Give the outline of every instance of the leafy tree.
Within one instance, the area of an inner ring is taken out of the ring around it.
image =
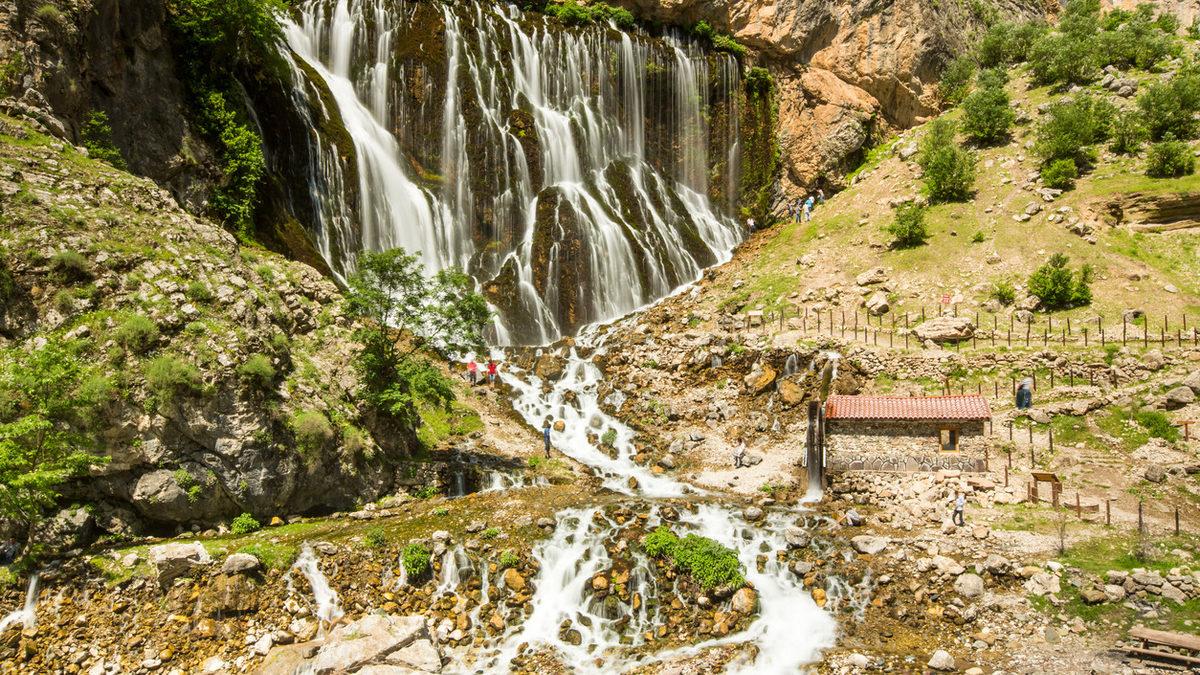
[[[1003,85],[1003,73],[999,76],[991,75],[996,71],[982,71],[980,75],[978,88],[963,101],[963,132],[969,139],[981,144],[994,144],[1007,137],[1015,118],[1008,94]]]
[[[0,518],[30,525],[38,521],[43,510],[55,504],[60,486],[70,479],[84,474],[90,466],[105,463],[108,459],[93,453],[94,439],[85,431],[88,412],[95,409],[103,402],[91,397],[94,392],[84,385],[91,375],[70,342],[54,341],[28,352],[13,350],[0,355]]]
[[[1068,268],[1069,258],[1064,254],[1056,253],[1029,277],[1028,286],[1030,294],[1038,298],[1044,308],[1051,310],[1071,308],[1090,304],[1092,299],[1090,285],[1093,275],[1092,266],[1084,264],[1077,272]]]
[[[107,114],[102,111],[92,111],[85,119],[80,135],[81,144],[88,150],[89,157],[105,162],[119,169],[125,170],[127,166],[123,156],[112,140],[112,133]]]
[[[1047,162],[1060,159],[1073,159],[1078,167],[1090,167],[1095,158],[1095,152],[1092,146],[1106,139],[1109,133],[1109,125],[1114,115],[1114,107],[1105,100],[1082,94],[1069,101],[1061,102],[1052,106],[1037,131],[1034,151]]]
[[[1194,138],[1200,129],[1200,123],[1194,117],[1200,109],[1200,73],[1194,68],[1184,68],[1166,83],[1155,83],[1148,86],[1138,98],[1138,105],[1150,138],[1156,141],[1163,139],[1168,133],[1179,139]]]
[[[979,62],[982,67],[989,68],[1006,65],[1010,63],[1011,46],[1014,39],[1015,26],[1008,22],[1001,22],[992,26],[985,32],[976,49]]]
[[[439,371],[422,358],[413,358],[419,349],[430,348],[455,353],[481,350],[484,346],[482,332],[489,320],[489,311],[483,298],[475,292],[471,278],[458,270],[442,270],[429,279],[418,259],[399,247],[382,253],[364,252],[359,256],[357,272],[349,280],[348,310],[367,321],[355,334],[363,346],[357,361],[369,400],[377,409],[416,426],[416,406],[421,401],[447,406],[454,398],[453,392]],[[404,333],[411,338],[406,348],[401,348],[398,339]]]
[[[974,185],[976,162],[975,154],[960,147],[955,143],[956,125],[948,120],[940,118],[929,123],[926,135],[922,140],[917,160],[923,171],[923,179],[926,193],[932,202],[962,201],[969,198]]]
[[[926,207],[911,201],[899,205],[895,210],[893,222],[885,228],[885,232],[892,237],[892,245],[896,248],[910,248],[922,245],[928,238],[928,232],[925,222]]]
[[[959,56],[950,62],[943,71],[939,83],[939,92],[943,101],[950,105],[956,105],[965,99],[976,71],[976,64],[969,56]]]
[[[1041,175],[1043,182],[1047,187],[1066,190],[1073,186],[1075,180],[1078,176],[1078,170],[1073,158],[1052,160],[1042,171]]]
[[[181,35],[183,47],[194,56],[208,60],[205,65],[227,73],[240,64],[256,62],[263,63],[276,57],[275,47],[283,38],[280,18],[288,11],[288,2],[284,0],[168,0],[167,8],[172,28]]]
[[[1110,148],[1114,153],[1130,155],[1137,154],[1148,135],[1140,114],[1135,110],[1125,110],[1118,113],[1113,122]]]
[[[1146,174],[1151,177],[1162,178],[1177,177],[1194,173],[1195,169],[1195,159],[1188,144],[1184,142],[1175,140],[1169,133],[1163,140],[1151,146],[1147,158],[1147,165]]]

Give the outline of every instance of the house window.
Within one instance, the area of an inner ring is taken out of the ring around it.
[[[942,429],[940,432],[940,442],[941,450],[945,452],[958,452],[958,431],[955,429]]]

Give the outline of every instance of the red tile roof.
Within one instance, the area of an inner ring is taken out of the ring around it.
[[[990,418],[990,409],[985,398],[977,395],[922,397],[832,395],[826,400],[825,413],[827,419],[874,420],[984,420]]]

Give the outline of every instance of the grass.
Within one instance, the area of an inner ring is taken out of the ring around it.
[[[448,411],[438,406],[422,405],[420,411],[422,424],[417,431],[418,439],[425,450],[435,449],[448,439],[466,435],[483,429],[483,423],[478,413],[472,409],[455,402]]]
[[[1137,556],[1138,540],[1136,534],[1123,533],[1092,538],[1070,546],[1060,560],[1064,564],[1100,575],[1110,570],[1129,570],[1140,568],[1165,572],[1174,567],[1187,566],[1190,561],[1170,555],[1169,551],[1177,549],[1194,551],[1200,549],[1200,536],[1191,535],[1171,536],[1155,536],[1152,545],[1157,555],[1144,561]]]

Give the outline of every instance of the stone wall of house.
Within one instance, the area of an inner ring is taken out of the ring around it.
[[[982,421],[946,423],[936,422],[898,422],[843,420],[829,420],[827,428],[827,467],[829,471],[867,470],[890,471],[930,471],[945,470],[984,471],[985,448],[992,442],[986,433],[986,423]],[[958,452],[942,452],[940,444],[940,430],[949,428],[958,429]]]

